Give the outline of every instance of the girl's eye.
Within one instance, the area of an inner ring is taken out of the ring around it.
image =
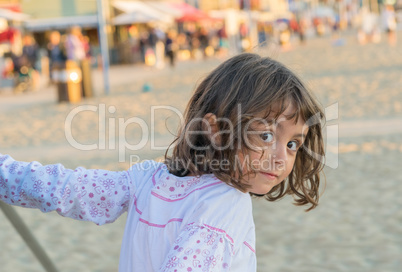
[[[295,151],[298,149],[298,142],[296,141],[292,141],[288,142],[287,146],[290,150]]]
[[[269,132],[266,132],[260,135],[263,141],[268,143],[273,141],[274,137],[273,133]]]

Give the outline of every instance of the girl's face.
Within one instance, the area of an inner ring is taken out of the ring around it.
[[[261,195],[268,193],[272,188],[282,182],[289,175],[293,168],[295,161],[297,152],[303,143],[308,131],[308,127],[302,118],[298,118],[297,124],[294,119],[287,120],[286,116],[292,115],[295,111],[294,107],[291,103],[284,112],[274,123],[269,125],[267,122],[256,122],[249,124],[252,129],[248,134],[249,146],[250,150],[247,152],[240,152],[237,154],[242,168],[244,182],[252,186],[247,191]]]

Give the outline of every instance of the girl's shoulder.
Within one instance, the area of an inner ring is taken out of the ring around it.
[[[191,176],[179,177],[170,173],[165,165],[161,164],[153,174],[152,177],[153,189],[154,195],[158,194],[171,201],[176,201],[183,200],[187,198],[196,198],[198,203],[208,202],[215,203],[217,200],[227,202],[232,204],[245,201],[247,202],[251,199],[248,194],[245,194],[221,181],[212,174],[206,174],[199,176]]]
[[[140,173],[143,178],[143,180],[138,188],[141,192],[149,191],[149,194],[138,194],[137,205],[142,206],[141,201],[144,200],[144,207],[158,207],[157,217],[166,216],[168,222],[172,218],[180,218],[184,225],[200,226],[207,227],[216,232],[225,233],[230,237],[232,241],[244,241],[247,234],[254,233],[254,223],[252,217],[252,207],[251,198],[248,193],[244,193],[228,185],[217,178],[212,174],[197,176],[178,177],[170,173],[165,164],[152,161],[148,161],[135,165],[131,170],[132,173]],[[148,214],[143,211],[142,215]],[[151,200],[152,205],[149,204]]]
[[[252,210],[252,204],[250,194],[242,192],[218,179],[212,174],[208,174],[200,176],[194,176],[178,177],[170,173],[163,165],[154,175],[152,179],[153,184],[152,195],[167,203],[180,203],[181,207],[186,207],[187,211],[191,210],[189,222],[197,222],[212,226],[218,229],[225,229],[231,232],[230,229],[240,227],[241,229],[253,227]]]
[[[155,175],[163,166],[165,164],[151,160],[147,160],[133,165],[127,171],[131,183],[135,189],[133,190],[136,192],[142,191],[143,189],[148,190],[150,189],[149,182]]]
[[[172,174],[166,169],[162,167],[158,173],[157,171],[152,179],[154,186],[154,192],[172,201],[177,201],[192,197],[196,195],[198,199],[199,192],[205,194],[220,187],[222,182],[216,178],[212,175],[194,176],[179,177]]]
[[[228,185],[211,174],[207,174],[200,176],[191,176],[179,177],[172,174],[168,171],[167,166],[163,163],[150,160],[133,165],[129,170],[129,174],[133,179],[138,181],[137,184],[144,181],[150,185],[152,189],[152,194],[162,200],[169,202],[176,202],[192,198],[197,198],[197,203],[204,204],[208,203],[215,204],[221,202],[220,206],[223,209],[237,207],[237,206],[251,208],[251,199],[249,193],[244,193]]]
[[[150,177],[160,170],[164,165],[163,163],[154,161],[152,160],[147,160],[140,163],[137,163],[131,166],[128,171],[129,175],[134,179],[140,180],[139,179],[141,178]]]

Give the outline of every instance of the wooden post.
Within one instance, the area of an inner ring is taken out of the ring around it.
[[[97,0],[98,20],[98,28],[99,38],[101,50],[102,59],[103,75],[104,85],[105,95],[109,95],[110,91],[109,72],[109,53],[107,35],[107,28],[105,14],[104,0]]]
[[[42,265],[44,269],[48,272],[57,272],[58,270],[42,248],[36,239],[14,209],[14,208],[0,201],[0,208],[16,230],[23,239],[33,253]]]
[[[82,74],[81,69],[76,62],[71,60],[67,60],[66,63],[66,71],[67,79],[66,77],[67,85],[67,91],[68,99],[70,103],[77,103],[81,101],[82,95],[82,84],[81,86]]]
[[[371,11],[374,13],[379,14],[379,8],[377,0],[372,0],[370,1]]]

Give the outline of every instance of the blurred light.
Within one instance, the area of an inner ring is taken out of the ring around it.
[[[22,66],[20,70],[21,73],[24,74],[28,74],[29,70],[27,66]]]
[[[69,77],[71,81],[75,82],[74,83],[78,82],[79,78],[79,76],[77,72],[74,72],[70,73]]]
[[[384,3],[386,5],[395,5],[396,4],[396,0],[385,0]]]
[[[207,48],[206,46],[205,53],[208,57],[212,57],[214,55],[215,51],[213,47],[212,46],[208,46]]]

